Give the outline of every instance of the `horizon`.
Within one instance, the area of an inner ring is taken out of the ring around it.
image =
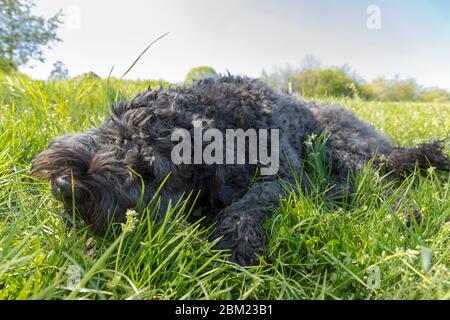
[[[202,0],[183,1],[179,0],[155,1],[129,0],[125,6],[119,2],[76,0],[36,0],[35,13],[49,17],[62,8],[65,15],[65,23],[60,29],[59,34],[63,41],[55,45],[53,49],[45,50],[47,59],[45,63],[33,62],[34,68],[24,67],[20,70],[34,78],[46,79],[53,68],[53,63],[59,60],[65,64],[72,76],[92,71],[104,78],[115,65],[113,76],[120,77],[148,44],[168,31],[169,35],[157,42],[139,61],[125,78],[131,80],[163,79],[173,83],[182,81],[191,68],[204,65],[211,66],[218,72],[260,77],[262,70],[271,71],[276,67],[292,66],[299,67],[303,58],[309,54],[315,55],[325,66],[339,66],[348,65],[368,82],[380,77],[391,79],[398,77],[402,79],[413,78],[424,88],[437,87],[450,90],[450,4],[444,0],[425,1],[361,1],[351,0],[342,5],[336,0],[310,2],[286,0],[281,3],[269,0],[232,1],[225,3],[213,3]],[[380,10],[379,28],[370,29],[367,24],[372,15],[366,9],[375,4]]]

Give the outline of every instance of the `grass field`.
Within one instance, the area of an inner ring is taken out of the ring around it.
[[[450,299],[450,230],[449,175],[431,171],[412,175],[402,182],[389,180],[378,172],[367,170],[356,177],[356,193],[350,206],[344,209],[328,201],[319,192],[316,196],[294,195],[283,199],[266,226],[269,241],[268,254],[257,267],[242,268],[226,261],[226,252],[211,251],[212,244],[205,240],[209,225],[177,215],[184,203],[169,209],[175,219],[151,225],[147,215],[129,220],[122,234],[115,240],[96,238],[97,246],[88,230],[68,230],[58,217],[60,206],[51,195],[48,183],[35,181],[28,176],[31,161],[35,154],[45,148],[50,139],[64,132],[79,131],[99,125],[109,113],[108,103],[118,98],[129,97],[151,85],[158,86],[157,82],[121,82],[114,80],[107,86],[105,81],[88,78],[56,82],[35,81],[21,76],[8,77],[0,76],[0,299]],[[398,144],[410,146],[429,139],[449,137],[450,127],[450,104],[384,103],[349,100],[334,100],[355,110],[357,114],[385,132]],[[402,213],[411,211],[410,205],[420,208],[424,217],[422,223],[414,232],[404,226]],[[388,196],[385,191],[388,185],[395,192]],[[154,204],[149,206],[149,213],[156,208]],[[400,198],[399,209],[393,204]]]

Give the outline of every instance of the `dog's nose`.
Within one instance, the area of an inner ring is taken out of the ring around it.
[[[59,176],[61,177],[57,177],[54,181],[54,192],[63,196],[71,196],[72,194],[72,186],[70,178],[66,176]]]

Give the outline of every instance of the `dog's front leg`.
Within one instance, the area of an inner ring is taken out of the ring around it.
[[[243,197],[221,211],[218,216],[218,223],[216,229],[216,237],[221,237],[216,247],[218,249],[229,249],[231,252],[230,260],[243,266],[256,265],[258,262],[258,255],[262,255],[266,253],[265,240],[265,232],[262,226],[264,222],[270,215],[271,206],[276,205],[280,196],[282,193],[282,189],[278,181],[266,181],[264,182],[255,183]]]

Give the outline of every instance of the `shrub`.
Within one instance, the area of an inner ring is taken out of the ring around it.
[[[308,69],[300,72],[294,79],[293,87],[295,91],[306,97],[324,96],[341,97],[353,97],[357,96],[360,90],[358,84],[341,70],[339,69]]]
[[[437,88],[432,88],[421,92],[418,97],[417,100],[423,102],[445,102],[450,101],[450,92],[447,91],[443,89]]]
[[[391,80],[387,80],[383,78],[379,78],[374,80],[370,83],[364,84],[362,87],[362,95],[366,98],[370,100],[387,101],[412,101],[416,100],[419,89],[414,79],[409,79],[403,80],[397,79]]]
[[[201,67],[197,67],[190,70],[186,77],[185,82],[186,85],[190,85],[194,82],[193,81],[202,79],[219,77],[218,76],[218,75],[214,68],[207,66],[199,66]]]

